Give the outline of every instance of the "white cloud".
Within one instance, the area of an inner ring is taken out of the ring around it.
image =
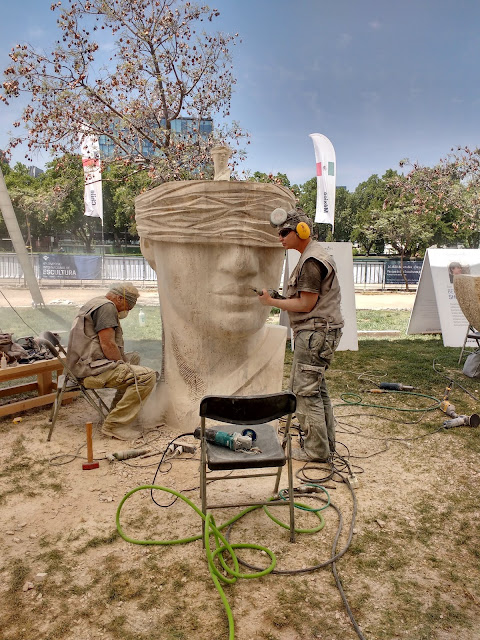
[[[382,28],[382,24],[377,20],[374,20],[369,23],[370,28],[376,30]]]

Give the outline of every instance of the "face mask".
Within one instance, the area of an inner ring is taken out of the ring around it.
[[[124,319],[128,316],[129,312],[128,310],[126,310],[118,312],[118,315],[119,319]]]

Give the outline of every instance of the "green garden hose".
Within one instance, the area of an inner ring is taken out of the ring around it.
[[[134,544],[147,545],[168,545],[183,544],[202,539],[201,534],[180,539],[166,540],[141,540],[132,538],[124,533],[120,523],[120,513],[125,502],[135,493],[142,490],[157,490],[167,492],[181,499],[193,509],[205,522],[204,542],[209,570],[213,581],[218,591],[226,612],[229,626],[229,640],[234,640],[234,621],[232,612],[221,583],[234,584],[239,578],[246,579],[252,579],[264,576],[272,572],[276,565],[276,558],[274,553],[265,546],[247,543],[230,544],[221,531],[248,513],[263,505],[251,505],[226,522],[217,527],[211,514],[204,514],[194,503],[181,493],[169,488],[153,485],[142,485],[128,492],[122,499],[117,509],[116,516],[116,525],[119,535],[126,541]],[[240,573],[239,568],[239,563],[235,553],[235,549],[251,549],[263,552],[270,557],[271,561],[269,566],[253,573]],[[306,505],[295,503],[295,507],[315,513],[320,522],[319,526],[309,529],[295,529],[295,533],[314,533],[322,529],[325,523],[323,516],[317,509],[311,509]],[[275,522],[281,526],[288,529],[287,525],[273,516],[264,505],[264,512]],[[223,575],[217,568],[215,564],[216,557],[228,576]],[[223,553],[229,553],[233,568],[226,563]],[[212,535],[215,540],[215,551],[211,549],[210,540]],[[321,487],[327,494],[326,490]]]

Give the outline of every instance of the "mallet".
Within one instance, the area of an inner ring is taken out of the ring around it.
[[[94,462],[93,459],[92,431],[92,422],[86,422],[86,431],[87,453],[87,462],[82,465],[82,470],[89,470],[99,468],[99,462]]]

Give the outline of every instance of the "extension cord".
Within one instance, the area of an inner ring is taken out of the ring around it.
[[[179,440],[173,445],[176,447],[182,447],[184,453],[188,453],[195,454],[197,450],[197,448],[195,445],[191,444],[188,443],[183,440]]]
[[[196,447],[183,441],[178,441],[169,445],[167,449],[167,453],[173,455],[180,455],[185,452],[185,453],[189,453],[194,454],[196,451]]]
[[[347,480],[349,484],[352,489],[355,489],[359,487],[359,482],[357,477],[353,473],[347,477]]]
[[[183,447],[174,444],[170,444],[167,449],[167,453],[172,457],[177,455],[181,455],[183,452]]]

